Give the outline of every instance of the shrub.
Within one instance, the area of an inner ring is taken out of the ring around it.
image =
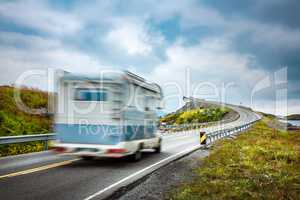
[[[229,110],[224,108],[209,108],[205,109],[195,109],[193,110],[170,114],[166,116],[161,119],[161,122],[165,122],[169,124],[182,124],[199,123],[215,121],[218,121],[222,119]]]
[[[1,86],[0,89],[0,136],[10,136],[21,135],[47,133],[52,131],[52,118],[48,115],[38,115],[30,114],[18,109],[18,108],[14,99],[14,92],[15,88],[10,86]],[[36,89],[24,88],[20,88],[21,98],[24,104],[30,108],[38,109],[37,108],[47,111],[48,97],[47,93]],[[0,147],[0,152],[1,156],[8,155],[12,155],[20,153],[26,153],[41,150],[43,146],[41,142],[33,142],[35,143],[20,144],[6,145]]]

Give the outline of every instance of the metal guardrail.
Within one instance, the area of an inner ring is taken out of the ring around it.
[[[169,132],[167,133],[173,132],[184,131],[188,130],[192,130],[206,128],[206,127],[220,124],[224,124],[232,122],[238,120],[240,117],[239,113],[238,115],[237,115],[233,118],[217,121],[208,122],[198,123],[181,124],[179,125],[160,125],[158,129],[162,132]]]
[[[221,122],[206,122],[204,123],[196,123],[188,124],[172,125],[163,125],[159,127],[159,130],[163,132],[175,132],[189,130],[199,129],[214,125]]]
[[[0,145],[7,144],[14,144],[30,142],[39,141],[43,141],[44,143],[44,149],[47,150],[48,148],[48,141],[53,140],[55,140],[56,136],[54,133],[49,133],[51,134],[42,134],[26,135],[12,136],[8,136],[0,137]]]
[[[48,148],[48,141],[57,139],[56,138],[56,136],[53,132],[49,134],[40,134],[28,135],[12,136],[8,136],[0,137],[0,145],[7,144],[14,144],[30,142],[37,141],[43,141],[44,143],[44,149],[47,150]],[[231,128],[224,129],[207,133],[207,142],[210,143],[216,140],[230,135],[247,129],[254,123],[261,119],[257,119],[257,120],[247,123],[243,125]],[[189,128],[196,127],[196,129],[199,128],[203,128],[200,126],[196,126],[190,125]],[[183,129],[187,127],[182,127]],[[208,123],[205,124],[206,126]],[[203,124],[201,124],[201,125],[205,125]]]
[[[251,125],[260,120],[261,119],[256,119],[258,120],[255,120],[239,126],[225,129],[215,131],[205,134],[207,135],[206,144],[209,144],[217,140],[222,138],[227,137],[233,134],[247,130]]]

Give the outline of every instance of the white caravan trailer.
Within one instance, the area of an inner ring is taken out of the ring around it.
[[[123,72],[104,72],[98,75],[78,75],[70,73],[66,73],[59,79],[58,84],[57,112],[55,116],[55,130],[57,134],[57,140],[53,149],[59,153],[77,155],[87,159],[94,157],[116,157],[131,156],[135,161],[141,158],[141,150],[146,149],[152,149],[159,154],[161,147],[161,138],[156,134],[158,121],[158,112],[161,107],[162,95],[162,91],[159,85],[151,83],[140,77],[128,71]]]

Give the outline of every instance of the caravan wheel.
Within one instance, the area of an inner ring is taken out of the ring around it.
[[[159,144],[159,146],[154,148],[154,152],[157,153],[161,153],[161,144]]]
[[[88,160],[93,160],[95,158],[92,156],[80,156],[83,160],[90,161]]]
[[[143,148],[143,144],[140,144],[138,149],[135,153],[130,156],[131,161],[137,162],[137,161],[141,160],[142,156],[142,151],[141,151]]]
[[[154,152],[157,153],[161,153],[161,139],[159,139],[158,146],[154,148]]]

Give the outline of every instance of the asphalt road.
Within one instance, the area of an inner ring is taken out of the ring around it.
[[[188,132],[182,132],[170,135],[163,136],[162,150],[162,154],[154,154],[151,152],[144,152],[142,161],[136,163],[130,162],[126,159],[99,159],[91,161],[85,161],[75,157],[54,155],[50,152],[45,152],[14,156],[0,159],[0,199],[12,199],[16,200],[21,199],[52,199],[70,199],[74,200],[79,199],[101,199],[106,197],[127,184],[131,183],[152,171],[169,162],[173,159],[199,147],[199,137],[197,131],[192,131]],[[206,131],[218,130],[243,124],[257,119],[257,115],[245,109],[234,107],[235,110],[239,112],[240,118],[233,122],[227,124],[217,125],[206,129]]]

